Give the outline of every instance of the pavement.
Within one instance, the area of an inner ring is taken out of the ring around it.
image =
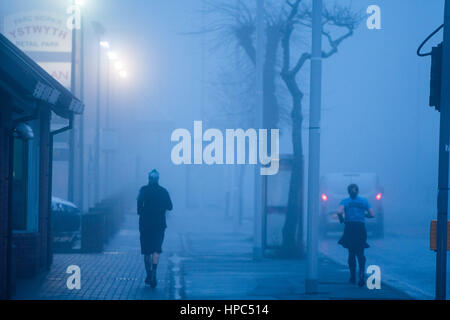
[[[429,225],[424,224],[408,228],[403,228],[397,227],[392,230],[387,230],[384,238],[369,238],[368,241],[371,247],[366,250],[367,264],[377,265],[381,268],[382,281],[406,293],[415,299],[427,300],[428,299],[434,299],[435,291],[435,277],[436,253],[429,250]],[[347,258],[346,252],[339,247],[335,245],[339,235],[330,235],[326,238],[321,240],[320,245],[321,252],[337,263],[344,264]],[[447,297],[450,297],[450,268],[447,271]],[[447,254],[447,259],[450,259],[450,254]]]
[[[166,281],[168,266],[168,259],[162,259],[158,269],[159,277],[159,287],[154,290],[144,285],[145,273],[143,258],[140,253],[139,240],[139,232],[137,228],[137,216],[131,215],[126,215],[122,228],[106,246],[104,252],[92,254],[84,253],[55,254],[53,263],[50,271],[42,274],[33,279],[22,279],[18,280],[15,299],[64,300],[105,300],[164,299],[168,297]],[[81,275],[81,290],[68,290],[66,283],[67,279],[71,275],[66,273],[67,268],[72,265],[80,266]]]
[[[93,254],[77,253],[55,254],[51,270],[32,279],[22,279],[18,281],[15,299],[66,300],[140,300],[187,299],[191,300],[206,299],[266,300],[281,299],[291,300],[334,299],[409,299],[412,297],[382,282],[381,289],[370,290],[366,287],[361,288],[348,283],[348,271],[346,267],[324,256],[320,257],[319,276],[319,293],[306,295],[304,286],[306,265],[305,259],[280,259],[266,258],[256,261],[252,258],[252,221],[244,220],[239,232],[234,231],[231,219],[221,215],[213,215],[213,211],[203,212],[198,211],[182,212],[169,213],[168,227],[158,270],[158,285],[155,290],[144,285],[145,271],[139,245],[138,219],[135,213],[126,214],[122,228],[106,246],[103,253]],[[81,289],[68,290],[66,282],[69,275],[65,271],[69,265],[78,265],[81,271]]]

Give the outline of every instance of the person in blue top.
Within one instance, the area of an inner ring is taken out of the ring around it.
[[[375,216],[373,211],[367,199],[359,196],[359,187],[355,184],[350,184],[347,189],[349,194],[349,197],[341,201],[337,212],[340,222],[345,224],[343,236],[341,238],[338,243],[349,250],[348,259],[348,263],[350,271],[350,283],[356,283],[356,257],[359,265],[359,277],[358,286],[364,286],[365,265],[366,259],[364,255],[364,249],[369,248],[367,241],[367,234],[365,224],[365,218],[374,218]]]

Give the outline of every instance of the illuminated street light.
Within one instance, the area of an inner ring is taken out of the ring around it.
[[[119,72],[119,76],[122,78],[127,78],[128,77],[128,73],[124,70],[123,70]]]
[[[114,65],[115,69],[118,71],[122,71],[124,68],[124,64],[120,61],[116,61]]]
[[[107,41],[100,41],[100,43],[99,43],[102,48],[109,49],[110,47],[109,42]]]
[[[118,60],[118,55],[117,53],[113,51],[109,51],[108,54],[108,58],[111,60]]]

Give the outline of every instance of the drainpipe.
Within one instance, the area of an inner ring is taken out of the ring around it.
[[[47,253],[48,251],[47,260],[47,268],[49,268],[52,263],[53,259],[52,249],[53,238],[52,229],[51,211],[52,199],[52,190],[53,168],[53,146],[54,136],[65,132],[69,130],[73,129],[74,116],[73,113],[70,116],[68,125],[54,131],[50,131],[49,146],[49,166],[50,164],[49,173],[49,189],[48,196],[49,212],[47,226]]]

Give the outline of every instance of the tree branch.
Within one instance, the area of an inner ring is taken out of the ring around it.
[[[298,13],[299,6],[302,0],[297,0],[294,2],[287,0],[286,2],[291,9],[291,10],[285,22],[284,35],[282,39],[283,57],[283,64],[281,72],[282,76],[287,76],[290,72],[290,42],[292,33],[294,29],[294,20]]]
[[[252,36],[254,32],[254,26],[242,25],[240,26],[235,28],[234,32],[238,41],[239,46],[241,46],[253,64],[256,65],[256,50],[253,44]]]
[[[338,47],[341,43],[341,42],[347,38],[351,37],[353,35],[353,31],[352,29],[348,29],[347,33],[335,40],[332,39],[331,35],[327,32],[322,32],[327,38],[331,48],[328,52],[322,52],[322,58],[326,59],[327,58],[338,52]]]
[[[297,62],[297,63],[293,69],[291,71],[292,74],[296,75],[300,70],[303,66],[305,62],[311,58],[311,54],[307,53],[303,53]]]
[[[326,59],[338,52],[338,48],[341,43],[346,39],[352,36],[355,29],[362,19],[362,15],[357,12],[355,13],[351,11],[350,7],[343,7],[336,5],[330,10],[327,8],[324,9],[323,14],[324,20],[323,25],[328,25],[347,29],[347,32],[343,35],[336,39],[333,39],[330,32],[324,30],[322,33],[327,39],[330,46],[330,50],[326,52],[322,52],[322,57]]]

